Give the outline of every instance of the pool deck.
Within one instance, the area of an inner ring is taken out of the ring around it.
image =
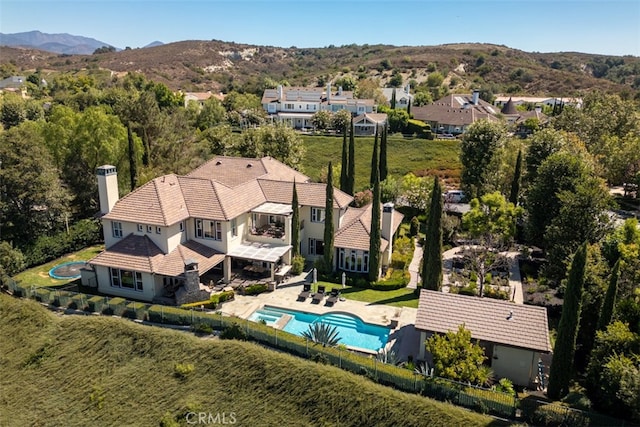
[[[416,357],[418,353],[419,335],[413,327],[416,319],[417,309],[405,307],[396,307],[363,302],[346,299],[337,301],[333,306],[325,305],[327,296],[319,303],[313,303],[311,296],[304,301],[298,301],[298,295],[302,290],[307,276],[304,274],[294,277],[280,285],[275,291],[263,293],[255,296],[246,296],[236,295],[234,300],[223,303],[219,311],[226,315],[231,315],[246,319],[256,310],[266,305],[318,314],[346,312],[360,317],[364,322],[392,328],[386,348],[395,351],[400,360],[405,360],[408,355]]]

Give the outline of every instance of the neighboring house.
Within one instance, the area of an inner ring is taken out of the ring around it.
[[[329,83],[326,88],[291,87],[279,86],[275,89],[265,89],[261,102],[265,111],[274,120],[285,122],[296,129],[313,128],[312,119],[313,115],[319,111],[325,111],[336,112],[346,108],[353,116],[376,111],[374,99],[355,99],[352,91],[343,91],[340,86],[337,91],[333,91]]]
[[[0,80],[0,89],[18,89],[27,81],[25,76],[12,76],[4,79]]]
[[[410,92],[410,86],[408,83],[405,87],[401,88],[383,88],[382,90],[383,94],[387,100],[387,102],[390,106],[394,91],[396,96],[396,102],[395,109],[407,109],[409,104],[412,103],[414,97]]]
[[[416,317],[415,328],[420,331],[420,350],[419,359],[426,360],[424,341],[434,333],[443,334],[450,331],[456,332],[462,323],[471,333],[472,339],[477,340],[484,349],[487,357],[486,363],[492,368],[496,379],[507,378],[517,385],[529,387],[533,384],[538,372],[538,361],[541,354],[551,352],[546,309],[541,307],[519,304],[493,299],[431,291],[422,289],[420,295],[418,309]]]
[[[148,301],[180,302],[207,299],[211,290],[200,282],[211,280],[229,282],[234,274],[246,268],[259,272],[272,281],[278,270],[291,264],[292,187],[295,179],[300,207],[300,253],[310,262],[324,255],[325,183],[311,183],[308,177],[269,157],[258,159],[219,156],[184,176],[170,174],[155,178],[119,200],[116,169],[112,166],[102,166],[97,169],[97,176],[105,244],[105,250],[88,262],[89,268],[82,271],[82,284],[97,287],[101,293]],[[345,233],[352,233],[355,220],[367,222],[362,210],[347,208],[354,198],[334,188],[333,219],[337,237]],[[390,205],[385,207],[382,223],[383,267],[390,261],[391,239],[402,218]],[[337,254],[351,254],[363,249],[359,242],[369,237],[366,227],[359,232],[356,247],[351,240],[334,246]],[[340,263],[337,255],[333,259],[346,271],[366,271],[362,265]]]
[[[354,130],[355,135],[361,136],[365,135],[370,136],[375,135],[377,127],[386,125],[387,121],[387,114],[383,113],[364,113],[353,118]]]
[[[514,129],[515,133],[520,136],[525,137],[532,133],[532,130],[525,126],[525,122],[529,119],[536,119],[539,125],[543,126],[547,124],[549,118],[542,111],[542,107],[538,106],[533,110],[529,111],[519,111],[516,107],[515,103],[510,99],[502,106],[501,113],[510,127]]]
[[[190,102],[195,102],[201,109],[204,105],[205,101],[212,97],[216,98],[220,101],[224,101],[224,94],[220,93],[218,94],[214,94],[210,91],[206,92],[188,92],[184,93],[184,104],[187,108]]]
[[[511,100],[512,103],[517,106],[524,104],[532,104],[536,106],[548,106],[553,107],[557,105],[569,105],[581,108],[583,102],[581,98],[566,98],[544,97],[511,96],[501,96],[496,97],[494,101],[494,105],[501,108]]]
[[[420,120],[430,125],[432,130],[439,134],[447,134],[458,135],[464,133],[469,125],[479,120],[484,119],[492,121],[500,121],[496,116],[498,112],[492,105],[480,99],[478,91],[474,91],[471,95],[465,94],[452,94],[430,104],[418,107],[412,107],[411,112],[415,119]]]

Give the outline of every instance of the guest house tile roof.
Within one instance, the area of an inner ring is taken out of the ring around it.
[[[372,215],[372,203],[363,208],[349,208],[342,219],[342,225],[336,233],[333,246],[337,247],[368,251],[369,249]],[[393,234],[397,229],[402,221],[403,215],[399,212],[394,210],[392,214],[392,226]],[[381,237],[381,251],[385,251],[389,243],[387,239]]]
[[[424,290],[420,293],[419,303],[415,325],[416,329],[432,332],[441,333],[458,330],[459,325],[464,324],[466,329],[470,330],[472,338],[484,341],[542,352],[551,352],[548,329],[546,308],[513,303],[499,300]]]

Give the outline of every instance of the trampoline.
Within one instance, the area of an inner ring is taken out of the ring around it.
[[[73,261],[60,264],[52,268],[49,272],[49,276],[55,279],[64,280],[81,278],[80,269],[86,265],[86,261]]]

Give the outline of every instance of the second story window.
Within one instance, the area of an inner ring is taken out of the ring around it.
[[[238,235],[237,228],[237,221],[235,218],[231,220],[231,233],[232,237],[236,237]]]
[[[285,104],[284,107],[284,109],[289,110],[293,110],[295,108],[294,105],[295,104]]]
[[[311,222],[323,222],[325,217],[324,210],[325,209],[313,207],[311,209]]]
[[[198,219],[195,220],[196,237],[200,238],[216,240],[222,240],[222,223],[219,221],[213,221]]]
[[[123,236],[122,223],[113,221],[111,222],[112,230],[112,234],[114,238],[122,238]]]

